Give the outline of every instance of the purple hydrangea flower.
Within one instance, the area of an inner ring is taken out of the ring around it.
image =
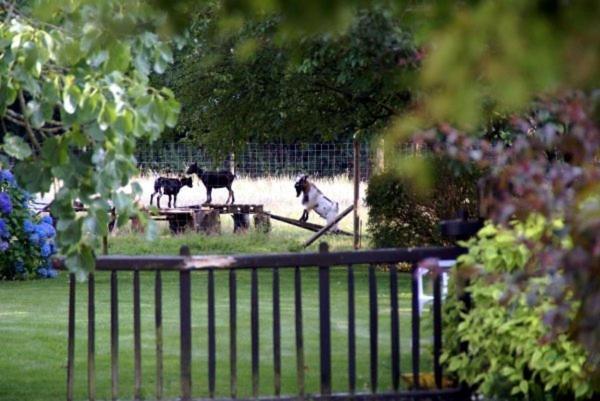
[[[4,192],[0,192],[0,212],[7,214],[11,213],[12,209],[12,203],[10,198],[8,194]]]

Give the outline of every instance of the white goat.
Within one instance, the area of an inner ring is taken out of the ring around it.
[[[297,197],[303,194],[301,202],[305,210],[299,220],[304,222],[308,221],[309,213],[312,209],[321,217],[326,220],[329,225],[337,216],[339,212],[339,205],[328,198],[312,183],[308,181],[308,175],[301,175],[296,178],[295,186]],[[337,224],[330,230],[334,231],[338,230]]]

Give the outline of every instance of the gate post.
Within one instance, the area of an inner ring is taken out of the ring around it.
[[[467,240],[475,235],[483,225],[483,218],[469,220],[466,212],[461,210],[457,219],[453,220],[446,220],[441,222],[440,225],[442,236],[452,240],[454,242],[454,246],[459,247],[457,242]],[[457,294],[464,305],[464,312],[468,312],[471,307],[472,303],[471,297],[469,292],[465,290],[469,283],[468,279],[465,279],[460,282],[458,287],[464,290],[459,294]],[[471,400],[472,392],[472,388],[465,382],[459,384],[461,389],[460,399],[467,401]],[[466,353],[468,349],[468,343],[463,341],[460,345],[460,353]],[[439,279],[438,279],[435,286],[439,293]],[[441,369],[437,374],[441,377]]]

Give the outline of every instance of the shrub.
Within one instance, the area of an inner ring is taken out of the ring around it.
[[[508,228],[499,228],[489,223],[479,232],[477,238],[468,241],[469,253],[460,257],[455,277],[470,277],[470,283],[464,288],[471,296],[471,308],[465,312],[463,302],[456,299],[456,288],[452,288],[446,306],[446,326],[445,337],[446,351],[442,357],[449,372],[454,372],[459,379],[473,386],[485,396],[506,400],[562,400],[591,398],[594,390],[591,385],[591,372],[586,364],[586,354],[581,345],[564,333],[552,339],[548,336],[550,329],[542,319],[543,314],[552,308],[551,293],[558,290],[547,276],[541,276],[523,283],[513,282],[510,277],[526,270],[533,251],[526,244],[536,247],[542,236],[553,235],[563,227],[560,222],[548,223],[542,216],[534,215],[523,223],[514,223]],[[461,352],[461,343],[466,344],[466,352]],[[574,308],[566,313],[573,314]]]
[[[25,279],[35,277],[50,278],[55,277],[57,273],[52,266],[51,258],[55,251],[54,239],[55,235],[55,230],[50,216],[39,217],[29,206],[29,195],[18,186],[11,172],[7,170],[0,170],[0,280]]]
[[[461,209],[466,211],[471,215],[477,215],[477,181],[481,173],[471,166],[463,166],[447,158],[430,156],[425,158],[433,182],[428,195],[424,195],[413,187],[411,182],[392,171],[387,171],[370,178],[365,202],[369,205],[369,219],[368,228],[376,248],[387,247],[428,245],[438,245],[443,243],[439,228],[439,222],[443,219],[455,218]]]

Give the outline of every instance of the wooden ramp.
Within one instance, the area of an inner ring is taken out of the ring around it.
[[[318,232],[323,229],[324,226],[319,225],[314,223],[302,222],[296,219],[293,219],[282,216],[275,215],[268,212],[264,212],[264,214],[270,217],[275,220],[280,221],[292,225],[309,230],[314,232]],[[331,234],[336,234],[348,236],[353,236],[353,234],[342,230],[338,230],[338,231]]]

